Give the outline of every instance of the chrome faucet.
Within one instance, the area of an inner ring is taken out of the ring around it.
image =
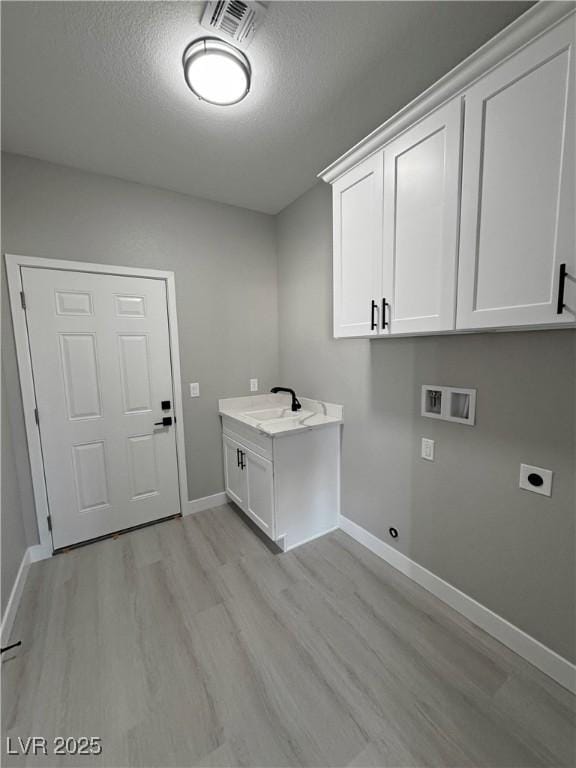
[[[280,387],[274,387],[271,389],[271,393],[285,392],[291,395],[292,400],[291,407],[292,412],[296,412],[302,408],[301,404],[297,398],[294,390],[290,388]]]

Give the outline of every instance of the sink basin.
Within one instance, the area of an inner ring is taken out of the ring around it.
[[[313,414],[311,411],[301,410],[294,412],[289,408],[271,408],[244,412],[240,415],[253,419],[258,422],[269,421],[299,421]]]
[[[311,429],[342,423],[342,406],[301,397],[302,408],[294,413],[291,409],[291,399],[288,395],[269,394],[223,399],[219,401],[219,412],[222,417],[224,427],[234,433],[239,427],[233,422],[242,423],[247,427],[269,437],[275,438],[284,435],[291,435]]]

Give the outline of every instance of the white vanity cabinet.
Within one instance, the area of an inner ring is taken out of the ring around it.
[[[333,185],[334,271],[334,335],[373,337],[528,327],[546,328],[576,324],[575,177],[576,173],[575,46],[576,12],[561,4],[538,4],[319,175]]]
[[[302,410],[295,414],[290,411],[290,399],[282,395],[257,395],[220,401],[220,414],[222,419],[225,489],[227,496],[271,539],[285,551],[334,529],[338,525],[340,490],[340,426],[342,422],[342,407],[301,398]]]
[[[225,489],[228,497],[238,505],[270,538],[275,539],[274,521],[273,470],[272,461],[266,458],[248,447],[249,441],[236,434],[236,439],[225,432],[223,436],[225,480]]]
[[[464,140],[458,306],[457,326],[461,329],[511,326],[574,323],[576,308],[576,283],[560,275],[562,263],[570,276],[576,276],[574,226],[575,218],[574,175],[575,115],[574,111],[575,67],[574,33],[575,17],[571,17],[520,51],[473,85],[466,93],[466,115]],[[559,289],[565,289],[565,301],[573,311],[559,311]]]
[[[243,450],[243,469],[246,479],[246,491],[244,511],[270,538],[275,539],[274,493],[273,474],[273,465],[271,461],[248,449]]]
[[[225,433],[224,432],[223,437],[224,471],[225,477],[225,491],[229,498],[236,503],[239,507],[244,508],[247,492],[246,476],[241,465],[241,451],[246,449],[241,444]]]

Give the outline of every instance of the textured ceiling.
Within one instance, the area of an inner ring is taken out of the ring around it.
[[[264,22],[247,52],[254,68],[253,88],[247,99],[235,107],[216,107],[198,101],[184,85],[180,59],[187,42],[206,33],[197,24],[203,4],[184,2],[2,2],[2,75],[3,149],[113,176],[275,214],[315,183],[315,174],[526,9],[530,3],[514,2],[271,2]]]

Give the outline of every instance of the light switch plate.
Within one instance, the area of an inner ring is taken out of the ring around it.
[[[197,383],[190,383],[190,397],[199,397],[200,395],[199,383],[195,382]]]
[[[253,378],[251,379],[250,380],[250,391],[255,392],[259,391],[258,390],[258,380],[257,378]]]
[[[553,471],[530,465],[521,464],[519,486],[521,488],[541,495],[552,496],[552,481]]]
[[[422,438],[421,443],[421,457],[429,461],[434,461],[434,455],[435,441],[431,439]]]

